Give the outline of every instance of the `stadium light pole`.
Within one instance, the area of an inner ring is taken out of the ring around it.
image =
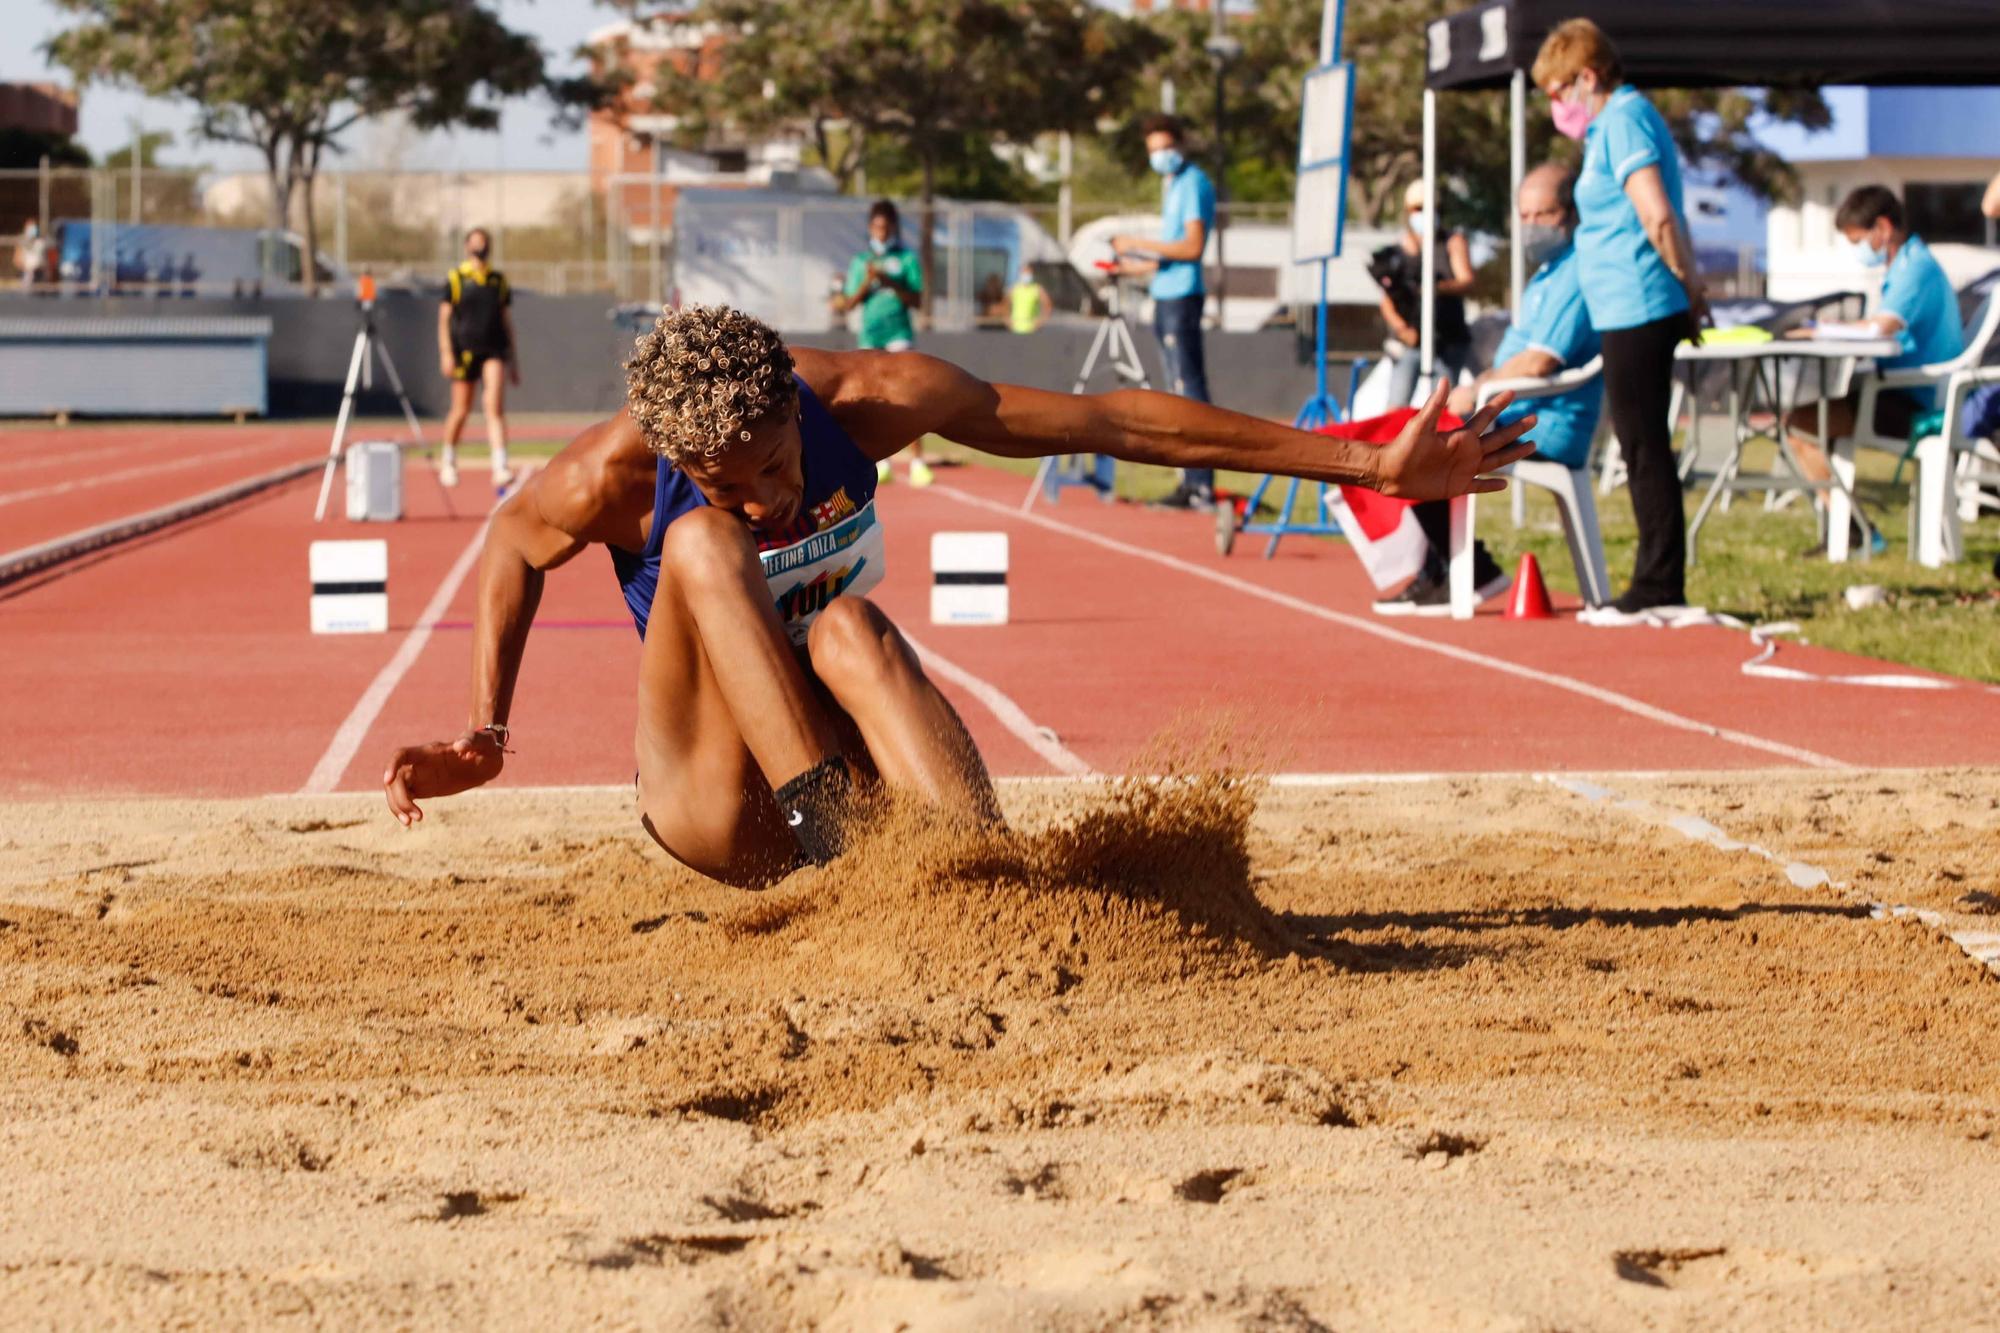
[[[1226,21],[1224,0],[1212,0],[1212,33],[1204,48],[1215,68],[1215,91],[1216,231],[1217,276],[1216,281],[1217,315],[1216,327],[1220,330],[1226,327],[1224,316],[1227,282],[1224,243],[1227,196],[1226,171],[1228,166],[1226,104],[1226,75],[1229,65],[1241,55],[1243,47],[1240,41],[1228,35],[1223,27]]]

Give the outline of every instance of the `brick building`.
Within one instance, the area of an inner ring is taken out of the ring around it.
[[[75,90],[48,83],[0,82],[0,128],[15,129],[73,137],[79,129],[79,105]]]
[[[669,231],[678,187],[693,185],[817,191],[835,189],[832,177],[821,168],[803,166],[804,130],[757,137],[720,130],[706,142],[690,146],[679,141],[680,119],[655,108],[656,79],[665,65],[682,77],[711,78],[727,57],[726,40],[710,26],[667,15],[609,24],[592,32],[587,39],[601,67],[621,66],[631,77],[619,106],[592,114],[588,128],[590,186],[626,226],[634,241],[643,242],[657,235],[655,217]]]

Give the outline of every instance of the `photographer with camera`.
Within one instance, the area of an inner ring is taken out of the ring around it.
[[[1183,124],[1171,114],[1149,116],[1142,126],[1149,165],[1162,179],[1162,232],[1159,238],[1130,235],[1113,236],[1110,243],[1124,273],[1150,276],[1149,291],[1154,303],[1154,326],[1161,345],[1170,391],[1199,402],[1209,402],[1202,323],[1206,299],[1202,258],[1216,227],[1215,188],[1206,173],[1185,152]],[[1186,468],[1176,489],[1157,503],[1165,507],[1208,511],[1214,505],[1214,474],[1211,468]]]
[[[1377,250],[1370,259],[1369,272],[1383,291],[1378,308],[1398,348],[1391,348],[1392,366],[1389,399],[1391,408],[1408,407],[1414,398],[1421,367],[1421,302],[1422,238],[1425,221],[1422,181],[1412,181],[1404,195],[1405,228],[1397,243]],[[1441,260],[1435,282],[1434,365],[1438,376],[1453,385],[1471,360],[1471,337],[1463,298],[1474,287],[1475,273],[1467,240],[1461,231],[1441,231],[1437,238]]]

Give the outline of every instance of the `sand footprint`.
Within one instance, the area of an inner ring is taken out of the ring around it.
[[[1691,1266],[1727,1255],[1727,1247],[1718,1246],[1705,1248],[1654,1249],[1621,1250],[1613,1254],[1613,1269],[1621,1279],[1642,1285],[1663,1288],[1679,1285],[1682,1272]]]

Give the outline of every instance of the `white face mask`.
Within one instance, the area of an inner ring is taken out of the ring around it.
[[[1862,267],[1870,269],[1883,265],[1886,261],[1886,250],[1876,248],[1866,235],[1860,238],[1845,242],[1851,257]]]
[[[1424,235],[1426,228],[1428,216],[1426,210],[1420,209],[1407,215],[1407,226],[1412,233],[1420,237]]]
[[[877,255],[885,254],[889,248],[890,242],[886,239],[871,237],[869,241],[869,248]]]
[[[1185,163],[1183,155],[1177,150],[1172,148],[1165,148],[1149,153],[1149,164],[1154,172],[1163,176],[1171,176],[1177,173]]]

